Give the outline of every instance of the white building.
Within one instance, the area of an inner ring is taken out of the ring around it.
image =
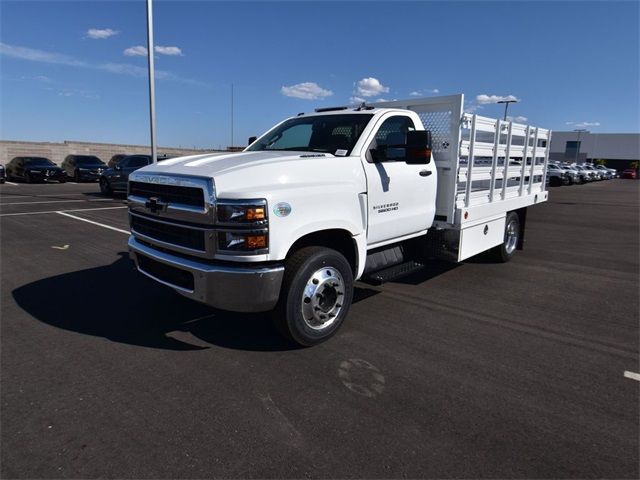
[[[619,169],[629,168],[631,162],[640,160],[640,133],[593,133],[586,131],[554,131],[552,135],[550,153],[550,160],[581,163],[592,162],[596,159],[604,159],[608,167]]]

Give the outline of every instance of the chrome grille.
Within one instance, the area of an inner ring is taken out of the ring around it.
[[[129,185],[129,194],[135,196],[148,199],[152,197],[156,197],[165,202],[193,206],[204,208],[204,193],[203,188],[182,186],[147,183],[131,181]]]
[[[138,234],[147,238],[158,240],[166,244],[199,251],[205,253],[207,249],[206,244],[207,230],[190,226],[180,225],[164,222],[159,222],[154,219],[142,217],[142,216],[131,214],[131,228],[135,234]]]

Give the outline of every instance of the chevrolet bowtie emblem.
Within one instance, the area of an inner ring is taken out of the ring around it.
[[[151,213],[155,213],[160,212],[166,210],[167,204],[160,201],[161,200],[157,197],[150,197],[148,201],[146,202],[145,203],[145,208],[151,212]]]

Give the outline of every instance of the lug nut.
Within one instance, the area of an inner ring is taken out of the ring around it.
[[[319,283],[318,279],[314,278],[312,281],[312,283],[317,285]]]
[[[305,297],[304,299],[304,303],[308,303],[306,304],[310,303],[311,299],[309,297]]]

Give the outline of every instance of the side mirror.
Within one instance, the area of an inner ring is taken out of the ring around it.
[[[430,131],[409,131],[407,134],[406,157],[406,164],[427,164],[431,162],[432,146],[432,136]]]
[[[248,141],[248,145],[250,145],[257,140],[257,136],[252,136],[250,137],[249,137]]]

